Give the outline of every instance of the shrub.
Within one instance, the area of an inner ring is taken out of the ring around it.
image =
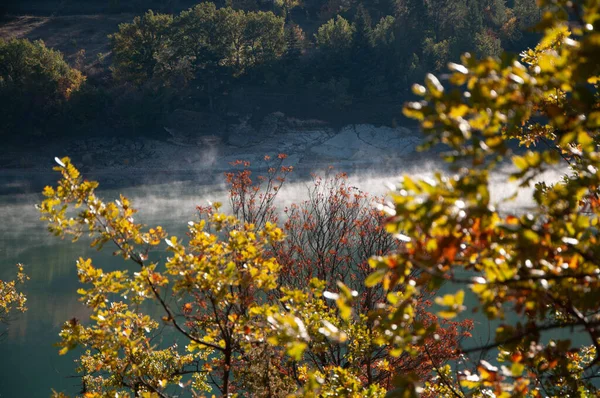
[[[79,90],[85,81],[85,77],[80,71],[69,66],[60,52],[46,47],[43,41],[39,40],[34,42],[24,39],[13,39],[8,41],[0,40],[0,104],[5,112],[5,116],[0,123],[0,129],[15,127],[16,121],[28,123],[29,127],[34,127],[47,117],[56,115],[73,93]]]

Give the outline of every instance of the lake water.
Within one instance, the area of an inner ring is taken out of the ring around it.
[[[99,253],[89,248],[83,240],[75,244],[49,236],[34,206],[42,199],[39,194],[44,184],[56,181],[57,176],[39,176],[24,172],[12,171],[9,178],[0,174],[0,183],[14,187],[0,196],[0,279],[13,279],[15,270],[14,266],[18,261],[26,265],[26,272],[31,278],[24,289],[28,297],[28,312],[15,317],[4,340],[0,342],[0,398],[49,396],[52,388],[76,395],[80,387],[78,379],[73,377],[75,373],[74,355],[59,356],[57,348],[52,345],[59,340],[58,334],[63,323],[70,318],[86,319],[86,309],[77,299],[78,282],[75,270],[75,260],[80,257],[92,257],[96,266],[107,268],[122,267],[133,269],[132,265],[110,255],[110,249]],[[118,184],[120,189],[104,189],[99,192],[104,199],[113,199],[121,192],[130,198],[139,210],[137,221],[149,225],[162,225],[169,233],[181,236],[188,221],[195,218],[195,206],[210,201],[224,201],[224,186],[219,183],[209,182],[203,171],[195,178],[177,182],[163,177],[161,183],[137,184]],[[403,172],[416,176],[425,176],[438,167],[437,163],[424,162],[413,156],[409,162],[399,166],[395,172],[372,171],[351,173],[351,184],[374,194],[384,194],[388,189],[386,183],[397,181]],[[306,167],[302,173],[280,193],[280,206],[303,200],[309,180]],[[503,183],[506,171],[496,174],[497,183],[492,184],[495,198],[508,197],[514,190],[514,186]],[[522,211],[530,205],[526,193],[513,202],[514,210]],[[553,172],[539,179],[556,180],[562,172]],[[109,173],[98,177],[102,186],[103,177],[113,181],[115,176]],[[220,170],[211,181],[220,181]]]

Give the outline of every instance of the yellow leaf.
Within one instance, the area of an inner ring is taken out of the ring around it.
[[[287,354],[295,360],[298,361],[301,359],[304,352],[307,347],[307,344],[303,342],[293,342],[288,345]]]
[[[460,105],[452,107],[450,110],[449,115],[451,118],[455,118],[455,119],[463,117],[469,110],[468,106],[464,104],[460,104]]]

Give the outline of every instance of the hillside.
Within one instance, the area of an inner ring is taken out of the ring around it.
[[[461,54],[469,52],[479,57],[498,57],[504,51],[526,48],[536,35],[524,30],[541,17],[534,0],[515,0],[509,3],[487,0],[384,0],[375,2],[354,0],[316,0],[294,1],[234,0],[198,3],[186,1],[147,2],[119,0],[97,1],[14,2],[5,7],[6,16],[0,23],[0,39],[44,40],[47,49],[59,51],[70,67],[82,72],[86,83],[64,93],[68,98],[53,100],[53,110],[35,108],[40,102],[25,85],[12,87],[10,106],[18,99],[14,119],[31,121],[25,126],[8,120],[0,129],[8,131],[17,128],[44,136],[69,132],[76,134],[164,134],[162,124],[177,109],[208,113],[222,117],[229,115],[249,117],[250,123],[258,123],[268,114],[280,111],[293,117],[325,120],[337,126],[355,122],[394,126],[407,124],[400,110],[402,102],[409,98],[411,84],[422,80],[427,71],[441,71],[448,62],[459,61]],[[0,76],[6,82],[14,81],[12,76]]]
[[[24,15],[7,17],[0,25],[0,38],[7,40],[13,38],[25,38],[31,40],[43,40],[47,46],[61,51],[70,64],[78,67],[88,74],[97,73],[105,69],[101,64],[101,54],[108,54],[110,50],[108,35],[117,30],[120,23],[127,22],[133,19],[134,14],[97,14],[93,15],[42,16]]]

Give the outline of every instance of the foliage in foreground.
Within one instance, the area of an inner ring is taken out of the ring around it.
[[[427,310],[430,305],[425,294],[418,298],[410,319],[415,333],[437,330],[437,337],[426,338],[426,349],[411,344],[410,352],[396,352],[375,325],[385,312],[385,294],[382,288],[366,288],[365,281],[370,272],[367,261],[370,256],[388,254],[398,243],[383,228],[381,213],[374,208],[375,199],[346,184],[343,174],[329,179],[316,178],[307,201],[288,207],[283,229],[276,227],[277,213],[273,203],[291,168],[282,166],[285,154],[275,160],[265,157],[270,166],[266,175],[252,180],[248,162],[239,162],[243,169],[227,174],[233,215],[219,213],[220,205],[199,208],[200,220],[188,224],[188,239],[169,238],[162,227],[146,229],[134,222],[135,211],[124,196],[114,202],[104,202],[95,195],[96,183],[83,180],[67,157],[59,161],[62,178],[57,188],[46,187],[44,193],[47,198],[39,207],[52,232],[58,236],[90,234],[96,247],[109,243],[116,245],[118,254],[135,263],[139,269],[107,272],[94,266],[91,259],[77,260],[78,277],[85,286],[77,291],[92,313],[90,321],[71,319],[62,328],[61,355],[80,346],[84,351],[79,360],[83,391],[92,397],[150,393],[171,397],[186,392],[198,397],[207,394],[258,396],[318,395],[383,396],[398,374],[409,372],[422,381],[429,380],[434,369],[449,360],[457,359],[456,347],[471,327],[471,322],[441,321]],[[164,263],[153,260],[157,246],[164,245],[170,256]],[[147,310],[149,301],[159,304],[162,320]],[[342,305],[344,297],[357,301],[354,309]],[[399,286],[389,294],[401,296],[405,287]],[[73,219],[70,206],[82,208]]]
[[[7,324],[10,320],[11,313],[17,312],[24,312],[28,309],[25,304],[27,300],[25,294],[20,291],[17,286],[26,282],[29,278],[24,272],[24,268],[22,264],[17,264],[17,278],[14,280],[6,281],[0,280],[0,324]],[[0,330],[0,337],[4,336],[5,330]]]
[[[574,1],[541,1],[547,9],[540,26],[544,31],[544,36],[537,47],[522,53],[520,61],[509,58],[476,60],[468,55],[463,56],[461,64],[449,64],[450,72],[443,82],[428,74],[424,86],[416,85],[413,90],[422,100],[406,104],[405,113],[419,121],[426,137],[426,148],[440,143],[449,147],[445,157],[452,165],[453,175],[436,174],[430,179],[412,179],[407,176],[392,194],[394,205],[386,209],[390,215],[388,230],[402,236],[406,244],[398,253],[375,261],[375,271],[369,285],[381,282],[386,289],[406,281],[406,275],[419,268],[426,277],[418,279],[413,292],[436,286],[449,279],[460,290],[436,299],[444,316],[450,318],[465,310],[463,299],[467,293],[475,298],[471,310],[477,310],[499,323],[489,344],[462,349],[463,357],[456,367],[441,369],[436,384],[426,385],[440,396],[487,396],[508,397],[537,396],[590,396],[598,394],[596,379],[600,373],[600,247],[598,243],[600,167],[599,137],[600,111],[598,80],[600,73],[600,5],[598,0]],[[569,171],[564,179],[553,184],[539,182],[530,193],[534,206],[516,213],[507,206],[512,198],[493,203],[490,195],[492,172],[498,179],[503,176],[525,195],[541,173],[558,165]],[[400,350],[406,340],[403,328],[394,328],[411,298],[406,295],[400,306],[381,326]],[[515,138],[528,148],[521,156],[512,155],[514,169],[506,175],[499,168],[510,153],[507,142]],[[570,331],[572,338],[565,338],[556,331]],[[479,359],[487,354],[489,363]]]

